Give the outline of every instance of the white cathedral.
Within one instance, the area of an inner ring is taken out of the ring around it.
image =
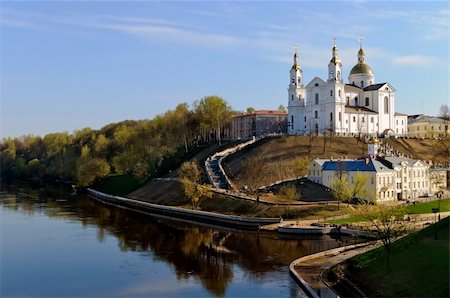
[[[343,80],[343,67],[338,55],[338,50],[335,43],[332,49],[332,57],[328,67],[328,78],[325,82],[322,78],[316,77],[304,87],[303,80],[303,72],[299,62],[299,58],[296,50],[294,56],[294,62],[290,72],[290,82],[288,90],[288,133],[296,135],[313,133],[317,134],[328,132],[343,136],[365,134],[377,136],[381,134],[403,136],[407,134],[407,115],[395,113],[395,89],[388,83],[376,83],[374,74],[370,66],[365,63],[365,54],[361,44],[358,54],[358,62],[350,71],[348,85]]]

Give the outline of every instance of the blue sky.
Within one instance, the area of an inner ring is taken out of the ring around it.
[[[1,41],[1,137],[74,130],[86,127],[97,129],[108,123],[129,119],[147,119],[174,107],[181,102],[191,102],[207,95],[219,95],[225,98],[235,110],[243,110],[250,106],[260,109],[275,109],[281,104],[287,105],[287,89],[294,45],[298,44],[305,83],[317,76],[326,79],[327,65],[331,56],[332,39],[336,38],[346,77],[357,60],[358,39],[363,37],[367,63],[371,65],[378,82],[388,82],[397,89],[396,111],[409,114],[422,113],[436,115],[441,104],[449,104],[449,26],[450,10],[448,1],[383,2],[379,1],[247,2],[112,2],[53,1],[49,2],[0,2]]]

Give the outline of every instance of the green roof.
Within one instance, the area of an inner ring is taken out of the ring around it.
[[[355,74],[364,74],[373,75],[373,72],[370,66],[363,62],[359,62],[351,69],[350,74],[350,75]]]

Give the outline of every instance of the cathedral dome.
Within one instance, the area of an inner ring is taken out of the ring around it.
[[[370,66],[367,64],[363,62],[358,62],[352,69],[351,68],[350,75],[357,74],[362,74],[373,75],[373,72]]]

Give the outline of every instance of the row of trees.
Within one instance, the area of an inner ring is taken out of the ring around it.
[[[37,179],[45,177],[67,181],[71,181],[81,186],[91,185],[96,179],[113,173],[118,174],[129,173],[143,181],[156,174],[161,167],[176,154],[183,155],[202,144],[221,141],[221,136],[224,130],[231,122],[232,110],[228,103],[223,98],[216,96],[207,96],[190,105],[186,103],[179,104],[176,108],[154,118],[150,120],[130,121],[109,124],[99,130],[88,128],[77,130],[70,134],[66,132],[48,134],[43,137],[31,135],[14,138],[3,139],[0,144],[0,166],[2,179],[13,178],[33,178]]]

